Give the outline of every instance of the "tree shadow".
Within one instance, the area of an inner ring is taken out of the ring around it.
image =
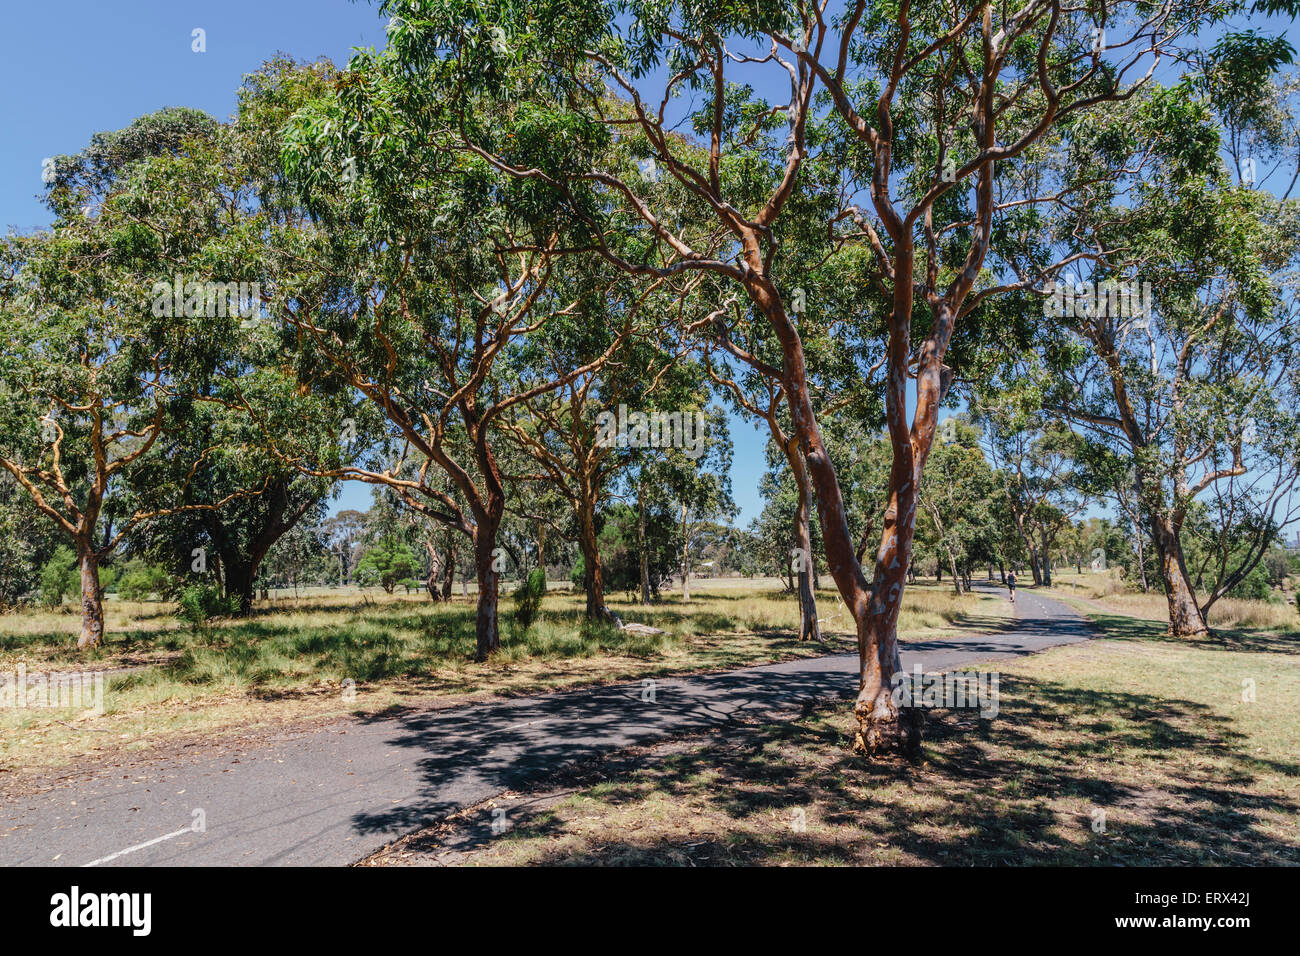
[[[388,743],[422,753],[416,765],[422,778],[420,797],[405,805],[353,817],[354,828],[361,833],[403,833],[441,818],[463,806],[507,790],[518,790],[563,766],[597,757],[607,752],[706,730],[725,732],[751,718],[770,719],[781,712],[798,712],[789,700],[843,696],[853,691],[853,673],[830,667],[818,672],[790,671],[778,663],[735,673],[724,673],[678,678],[648,678],[636,684],[609,685],[501,701],[453,711],[412,713],[399,718],[397,735]],[[362,723],[379,722],[379,718],[363,718]]]
[[[615,831],[568,846],[555,845],[571,833],[562,816],[550,808],[511,807],[512,839],[547,838],[526,857],[535,864],[639,865],[898,862],[946,865],[1124,865],[1300,863],[1300,846],[1279,842],[1265,814],[1294,818],[1300,808],[1292,797],[1246,790],[1263,775],[1300,776],[1300,765],[1252,754],[1230,720],[1195,702],[1130,693],[1087,691],[1050,682],[1004,679],[1005,708],[996,721],[972,720],[947,711],[930,719],[923,764],[864,760],[848,751],[848,737],[833,718],[753,727],[644,767],[610,766],[554,781],[580,787],[602,779],[594,799],[631,817],[645,798],[698,809],[701,831],[682,838],[655,833],[640,839]],[[452,844],[457,851],[486,847],[496,836],[476,825]],[[807,811],[807,831],[796,833],[789,821]]]
[[[1213,629],[1210,636],[1198,638],[1179,637],[1169,633],[1167,623],[1095,611],[1093,616],[1097,625],[1110,637],[1125,640],[1164,643],[1201,649],[1293,654],[1300,650],[1300,632],[1227,629]]]

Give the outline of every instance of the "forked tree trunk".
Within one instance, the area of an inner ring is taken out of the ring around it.
[[[911,750],[915,745],[912,739],[920,729],[912,723],[918,712],[903,713],[894,698],[893,675],[901,670],[897,636],[898,621],[914,535],[916,514],[915,484],[906,480],[892,480],[889,504],[885,515],[883,537],[877,558],[868,610],[857,622],[860,654],[860,688],[855,705],[855,714],[860,722],[855,745],[868,753]]]
[[[886,406],[892,454],[888,499],[867,612],[858,619],[860,658],[860,688],[854,708],[859,724],[855,745],[868,754],[886,752],[914,754],[918,750],[924,712],[917,707],[900,708],[894,698],[893,676],[902,670],[898,644],[898,622],[915,536],[920,480],[935,436],[938,410],[952,382],[952,369],[934,361],[916,377],[916,405],[911,428],[906,421],[906,372],[910,351],[906,337],[891,329],[889,362],[890,376]],[[911,289],[896,289],[895,312],[910,319]],[[952,325],[950,313],[936,314],[936,323]],[[910,274],[911,264],[900,261],[899,275]]]
[[[99,565],[99,556],[92,550],[82,547],[80,557],[80,574],[82,614],[80,631],[77,644],[78,648],[95,647],[102,643],[104,630],[104,614],[98,573]]]
[[[1195,597],[1186,569],[1186,563],[1179,535],[1171,520],[1167,517],[1153,515],[1151,521],[1152,532],[1159,556],[1162,578],[1165,586],[1170,618],[1169,631],[1173,636],[1193,638],[1207,635],[1209,631]]]

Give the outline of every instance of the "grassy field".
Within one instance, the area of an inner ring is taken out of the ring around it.
[[[474,605],[464,599],[438,606],[421,597],[324,589],[260,605],[253,619],[221,622],[198,632],[176,622],[169,604],[108,601],[104,647],[83,653],[75,649],[78,620],[70,605],[51,611],[32,610],[0,617],[0,674],[12,675],[20,663],[30,672],[104,671],[107,675],[103,715],[50,708],[0,708],[0,770],[57,765],[114,751],[132,751],[168,743],[179,736],[248,730],[353,713],[373,713],[400,706],[446,705],[478,698],[693,671],[725,669],[801,656],[853,650],[849,616],[832,591],[819,592],[825,641],[819,644],[796,641],[797,601],[771,582],[700,581],[689,604],[673,594],[647,609],[620,595],[608,603],[625,620],[664,629],[661,635],[637,635],[609,626],[587,626],[581,619],[581,595],[564,591],[548,594],[539,620],[524,634],[512,625],[509,601],[502,603],[503,651],[487,663],[474,663]],[[980,633],[999,625],[1006,609],[999,601],[928,585],[908,589],[902,619],[904,638]]]
[[[1001,665],[1001,711],[994,721],[952,712],[931,712],[921,762],[868,762],[850,753],[853,728],[846,701],[821,703],[788,721],[625,753],[557,777],[528,794],[509,794],[400,841],[367,864],[852,865],[1065,865],[1300,864],[1300,634],[1241,631],[1194,643],[1166,638],[1162,624],[1095,610],[1092,617],[1108,639],[1063,647]],[[493,807],[505,807],[510,830],[494,837],[488,825]]]
[[[1080,598],[1092,604],[1095,608],[1155,621],[1168,621],[1168,605],[1164,594],[1128,590],[1116,572],[1079,574],[1054,572],[1051,593],[1064,598]],[[1286,592],[1286,600],[1264,601],[1233,598],[1222,598],[1213,605],[1207,622],[1211,627],[1224,629],[1251,628],[1269,630],[1300,630],[1300,610],[1295,603],[1294,592]]]

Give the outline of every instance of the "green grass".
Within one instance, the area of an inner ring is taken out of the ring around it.
[[[277,726],[289,721],[475,699],[483,695],[540,692],[579,685],[705,670],[718,670],[855,648],[847,614],[830,591],[819,591],[825,642],[797,642],[797,600],[760,582],[699,583],[690,603],[673,594],[646,608],[619,594],[608,601],[625,622],[649,624],[666,632],[647,636],[582,621],[582,596],[565,591],[549,593],[533,626],[525,631],[513,625],[508,599],[501,606],[502,650],[486,663],[475,663],[474,606],[469,600],[436,605],[424,598],[339,592],[312,594],[297,602],[261,605],[252,619],[220,622],[197,632],[178,624],[162,605],[109,602],[104,646],[86,652],[75,649],[76,616],[58,611],[32,611],[0,618],[0,670],[106,670],[105,714],[96,717],[31,708],[0,710],[0,768],[56,764],[108,751],[152,747],[181,734]],[[997,622],[1000,604],[931,587],[916,587],[907,594],[902,622],[905,637],[978,631]]]
[[[1030,658],[1001,662],[1001,711],[995,720],[935,711],[928,722],[921,762],[868,761],[850,752],[853,728],[846,701],[820,704],[790,722],[757,726],[629,753],[553,780],[536,792],[499,799],[514,826],[502,837],[491,836],[482,806],[397,843],[368,862],[383,864],[428,861],[469,864],[732,865],[846,864],[859,865],[1101,865],[1300,864],[1300,646],[1293,636],[1241,633],[1194,643],[1167,638],[1159,623],[1100,613],[1096,623],[1109,639],[1061,647]],[[1247,681],[1254,683],[1254,701],[1242,700]]]

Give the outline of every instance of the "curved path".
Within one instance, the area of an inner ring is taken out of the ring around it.
[[[382,719],[342,719],[312,733],[242,750],[160,760],[126,776],[110,770],[74,784],[15,799],[0,808],[0,865],[342,865],[358,860],[403,834],[505,790],[521,788],[540,773],[576,759],[677,734],[720,727],[740,717],[762,717],[789,710],[809,699],[851,695],[856,687],[856,655],[834,655],[707,675],[656,680],[652,695],[640,682],[582,689]],[[1017,602],[1017,627],[1000,633],[905,644],[903,668],[948,669],[1089,639],[1093,634],[1082,617],[1059,601],[1022,591]],[[195,809],[202,809],[203,832],[193,829]]]

